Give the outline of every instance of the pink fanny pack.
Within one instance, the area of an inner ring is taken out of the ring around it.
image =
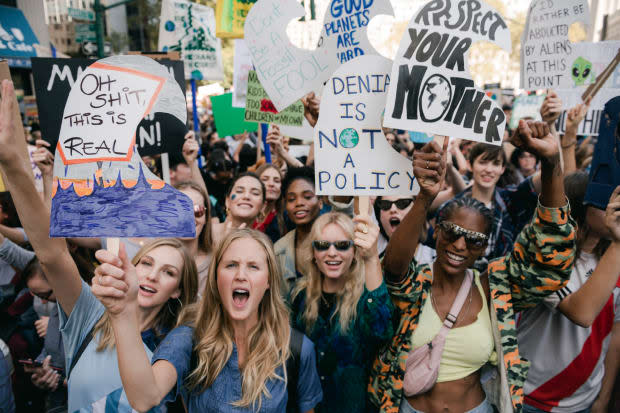
[[[440,363],[447,335],[449,331],[454,325],[465,301],[472,285],[472,271],[468,270],[449,312],[439,332],[430,342],[411,351],[408,355],[403,383],[403,389],[406,397],[410,397],[427,392],[433,387],[437,380]]]

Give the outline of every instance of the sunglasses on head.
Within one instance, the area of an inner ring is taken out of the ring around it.
[[[194,214],[195,218],[199,218],[205,215],[206,212],[206,208],[202,205],[194,205]]]
[[[449,242],[454,242],[464,236],[467,247],[478,249],[483,248],[487,243],[489,237],[487,235],[477,232],[468,230],[450,222],[443,221],[438,224]]]
[[[317,251],[326,251],[333,245],[337,251],[346,251],[350,249],[353,245],[353,241],[351,240],[333,241],[335,242],[316,240],[312,242],[313,248]]]
[[[387,211],[391,209],[392,205],[394,205],[395,204],[398,209],[403,210],[407,208],[413,201],[413,199],[409,198],[407,199],[401,199],[394,201],[390,201],[382,199],[376,201],[376,204],[380,210]]]

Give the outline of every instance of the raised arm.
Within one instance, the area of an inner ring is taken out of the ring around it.
[[[425,145],[421,151],[415,151],[413,158],[413,172],[420,187],[420,191],[412,207],[391,237],[386,249],[383,268],[388,282],[396,283],[402,280],[406,275],[410,264],[415,254],[424,225],[428,211],[433,201],[441,189],[445,178],[446,160],[448,139],[445,138],[443,150],[436,141],[432,141]]]
[[[21,229],[9,227],[4,225],[0,224],[0,234],[15,243],[21,245],[25,244],[27,240],[25,238],[23,233]]]
[[[81,292],[81,279],[77,268],[68,251],[65,240],[60,238],[49,238],[49,229],[50,213],[35,188],[16,101],[12,82],[5,79],[2,83],[2,101],[0,105],[0,168],[6,177],[5,183],[12,196],[23,226],[54,292],[64,311],[69,315]]]
[[[42,139],[36,140],[36,149],[33,153],[32,158],[36,165],[42,173],[43,186],[44,190],[43,194],[44,198],[44,202],[47,208],[51,210],[51,203],[53,187],[53,175],[54,155],[49,150],[50,144]]]
[[[378,288],[382,284],[383,278],[378,252],[377,245],[379,234],[379,226],[367,215],[358,215],[353,218],[355,225],[355,234],[354,243],[360,250],[365,267],[365,281],[367,290],[372,291]]]
[[[273,124],[271,129],[268,133],[266,138],[266,142],[270,145],[271,151],[286,162],[288,166],[293,167],[302,167],[303,163],[294,157],[284,148],[283,143],[283,136],[280,131],[279,127]]]
[[[583,286],[573,293],[565,297],[558,306],[559,310],[573,322],[583,327],[590,327],[608,300],[610,295],[615,287],[620,276],[620,186],[618,186],[613,193],[607,206],[605,220],[606,226],[611,234],[611,244],[599,262],[594,271]]]
[[[190,130],[185,136],[185,141],[182,150],[182,152],[184,159],[190,168],[191,176],[191,181],[195,183],[203,189],[208,194],[207,188],[198,165],[199,147],[197,140],[195,139],[194,132]]]
[[[566,128],[565,133],[562,137],[561,144],[564,162],[564,175],[566,176],[576,171],[577,170],[576,157],[577,135],[579,125],[583,120],[589,109],[591,98],[589,98],[586,102],[578,105],[571,109],[567,113]]]
[[[138,292],[139,285],[135,267],[131,263],[126,254],[124,244],[121,243],[118,257],[107,250],[100,250],[96,252],[96,257],[102,264],[96,269],[92,284],[92,292],[103,304],[109,312],[114,332],[120,376],[129,402],[134,409],[140,411],[147,411],[160,404],[164,397],[173,389],[177,379],[177,372],[173,365],[166,361],[158,361],[152,366],[144,348],[141,336],[141,328],[139,319]]]

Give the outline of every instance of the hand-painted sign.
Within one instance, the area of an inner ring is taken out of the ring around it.
[[[420,188],[415,180],[411,161],[398,153],[389,145],[382,131],[381,119],[387,95],[387,89],[390,84],[391,61],[381,56],[370,55],[359,57],[341,66],[334,74],[325,87],[321,105],[321,115],[315,128],[314,142],[315,148],[315,182],[318,194],[329,195],[397,195],[416,194]]]
[[[255,71],[250,71],[248,78],[245,114],[244,121],[263,123],[272,123],[280,125],[297,126],[302,126],[304,115],[304,106],[299,100],[282,111],[278,112],[259,81]]]
[[[509,52],[511,48],[510,34],[506,24],[499,13],[482,1],[453,2],[448,0],[432,0],[424,5],[412,19],[398,49],[392,70],[392,81],[388,93],[384,125],[395,128],[450,136],[497,145],[501,144],[504,132],[506,119],[501,107],[482,91],[475,87],[468,70],[468,52],[476,41],[489,41]]]
[[[383,14],[392,16],[394,13],[389,0],[331,0],[324,19],[322,32],[318,42],[318,51],[323,48],[331,52],[330,71],[331,74],[342,64],[358,56],[371,54],[379,55],[370,42],[367,35],[367,29],[370,22],[375,16]]]
[[[330,58],[328,49],[320,49],[314,52],[297,48],[290,41],[286,32],[286,27],[292,19],[304,16],[305,11],[301,4],[294,0],[259,0],[248,13],[245,24],[245,40],[251,55],[259,79],[265,90],[279,112],[289,106],[311,91],[320,89],[325,78],[330,76]]]
[[[241,108],[245,108],[245,103],[247,91],[248,74],[251,69],[252,71],[252,63],[251,56],[247,47],[244,39],[235,39],[234,44],[233,80],[233,107]]]
[[[537,121],[541,121],[540,109],[545,98],[546,94],[540,95],[521,95],[516,97],[513,103],[513,107],[509,127],[512,131],[518,127],[519,120],[525,118],[530,118]]]
[[[232,107],[232,93],[226,93],[226,94],[210,97],[212,107],[215,125],[219,136],[222,137],[235,135],[248,131],[257,131],[258,127],[257,123],[244,121],[245,110],[241,108]]]
[[[222,80],[224,76],[221,54],[221,40],[215,37],[215,19],[213,9],[199,4],[182,0],[163,0],[160,20],[159,39],[159,50],[166,51],[179,51],[185,66],[185,75],[187,79],[206,80]]]
[[[246,16],[256,1],[257,0],[219,0],[216,4],[216,8],[215,12],[216,16],[216,35],[220,38],[244,38],[244,25]]]
[[[185,123],[186,113],[183,93],[164,67],[147,57],[134,55],[111,57],[97,61],[84,70],[75,81],[66,104],[56,152],[54,167],[55,186],[52,201],[50,236],[57,237],[190,237],[195,235],[195,225],[191,200],[151,173],[142,161],[135,147],[135,131],[142,117],[159,112],[165,112]]]
[[[32,58],[32,65],[36,97],[39,108],[39,119],[43,138],[50,143],[52,148],[56,146],[63,117],[64,105],[76,80],[82,73],[95,60],[83,59]],[[187,132],[186,125],[173,116],[160,112],[143,118],[136,131],[136,143],[140,154],[144,156],[165,153],[181,152],[184,141],[184,136]],[[166,67],[181,89],[185,90],[185,81],[183,73],[183,62],[163,59],[158,61]],[[50,105],[49,102],[64,102],[59,105]]]

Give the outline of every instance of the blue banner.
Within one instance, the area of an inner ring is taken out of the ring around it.
[[[0,6],[0,56],[9,59],[9,66],[18,67],[30,67],[30,63],[29,58],[36,56],[34,45],[39,43],[33,31],[21,10],[15,8]]]

